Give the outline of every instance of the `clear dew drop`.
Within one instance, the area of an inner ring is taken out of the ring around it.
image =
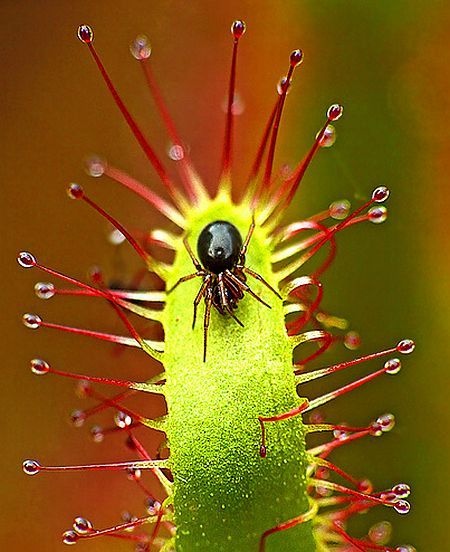
[[[151,56],[152,50],[150,43],[148,39],[145,35],[138,35],[133,41],[130,45],[130,51],[133,56],[136,60],[141,61],[147,59]]]
[[[330,217],[336,220],[342,220],[346,218],[349,214],[351,206],[350,202],[345,199],[343,200],[337,200],[330,204],[329,209],[329,213]]]
[[[101,177],[104,173],[106,169],[106,161],[98,156],[91,156],[86,159],[85,164],[85,170],[88,175],[96,178]]]
[[[40,317],[35,314],[27,313],[23,315],[22,319],[23,323],[27,328],[34,329],[38,329],[40,326],[42,321]]]
[[[320,147],[326,148],[330,147],[335,143],[336,139],[336,131],[334,126],[330,124],[328,124],[324,132],[322,137],[319,142]],[[319,132],[316,136],[316,140],[318,138],[319,134]]]
[[[370,540],[375,544],[380,545],[384,545],[388,543],[391,537],[392,533],[392,524],[386,521],[381,522],[377,523],[370,528],[368,534]]]
[[[22,467],[25,474],[32,476],[38,474],[41,468],[40,464],[38,461],[29,459],[23,462]]]
[[[49,282],[39,282],[35,284],[34,289],[35,293],[38,298],[47,300],[48,299],[52,298],[55,294],[55,288],[53,284]]]
[[[79,536],[75,531],[67,531],[63,533],[62,538],[64,544],[69,545],[73,545],[77,543],[80,537]]]
[[[411,506],[409,502],[405,500],[398,500],[400,501],[394,503],[393,506],[396,512],[403,515],[409,513]]]
[[[336,121],[341,117],[343,113],[343,109],[344,109],[342,105],[335,103],[337,104],[333,104],[328,108],[327,113],[327,118],[331,121]]]
[[[130,426],[131,425],[133,421],[131,416],[121,411],[117,411],[114,417],[114,421],[117,427],[123,429]]]
[[[397,351],[401,353],[402,354],[409,354],[413,352],[415,348],[415,344],[413,340],[407,339],[405,339],[400,341],[397,345]]]
[[[50,368],[49,364],[45,361],[41,359],[32,359],[30,363],[30,367],[32,372],[36,375],[44,375],[48,373],[50,369]]]
[[[400,372],[401,368],[401,361],[397,358],[393,358],[385,362],[384,367],[386,373],[390,375],[394,375]]]
[[[31,268],[35,266],[37,262],[35,257],[30,253],[25,251],[21,251],[17,257],[17,261],[20,266],[24,268]]]
[[[388,213],[386,207],[382,206],[375,206],[371,208],[370,208],[368,212],[368,220],[373,223],[375,224],[379,224],[385,222],[387,218]]]
[[[85,535],[93,531],[93,526],[91,522],[87,519],[83,517],[76,517],[74,520],[73,527],[74,531],[79,535]]]
[[[77,32],[77,36],[79,40],[86,44],[88,44],[92,43],[94,38],[94,34],[92,29],[89,25],[85,24],[78,26]]]
[[[372,200],[378,203],[381,203],[387,200],[390,194],[390,192],[388,188],[384,186],[379,186],[373,191],[372,196]]]

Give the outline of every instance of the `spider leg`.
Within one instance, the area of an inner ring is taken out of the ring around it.
[[[204,295],[209,284],[211,279],[211,275],[207,275],[204,279],[204,280],[194,300],[194,305],[193,318],[192,329],[194,329],[196,321],[197,312],[197,308],[201,300]]]
[[[211,308],[213,300],[213,297],[211,288],[206,288],[205,306],[204,321],[204,345],[203,358],[203,362],[206,362],[207,340],[208,330],[209,327]]]
[[[183,243],[197,271],[201,271],[202,270],[202,266],[196,257],[188,241],[188,236],[186,235],[183,239]]]
[[[260,275],[252,270],[244,266],[237,266],[246,273],[250,275],[257,280],[261,282],[270,290],[277,296],[281,299],[282,299],[281,295]]]
[[[204,276],[205,273],[203,269],[200,270],[196,272],[182,277],[168,290],[167,289],[167,293],[171,293],[178,285],[182,283],[190,280],[196,277],[200,277]]]
[[[222,272],[218,276],[218,282],[221,301],[222,306],[223,306],[231,317],[242,327],[244,327],[244,325],[235,315],[232,311],[231,307],[230,307],[225,291],[224,277]]]
[[[245,257],[247,251],[248,245],[252,236],[255,226],[255,216],[253,211],[252,217],[252,221],[248,231],[247,235],[243,244],[240,251],[240,256],[243,260]]]
[[[253,292],[249,286],[234,275],[231,271],[227,270],[226,270],[225,274],[226,272],[227,277],[231,279],[240,289],[249,293],[250,295],[261,303],[265,305],[266,307],[271,308],[271,306],[262,299],[255,293]]]

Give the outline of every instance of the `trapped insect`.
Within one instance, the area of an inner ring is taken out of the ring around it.
[[[260,281],[277,296],[281,299],[281,295],[259,274],[245,266],[246,254],[255,226],[255,222],[253,218],[244,243],[237,227],[227,221],[217,220],[207,225],[199,235],[197,243],[197,250],[201,263],[196,257],[190,246],[187,235],[183,241],[197,272],[181,277],[170,290],[171,292],[180,284],[199,276],[204,279],[194,300],[193,329],[195,326],[198,306],[203,296],[205,302],[204,325],[204,340],[203,361],[206,362],[207,346],[207,337],[212,305],[222,315],[228,314],[243,328],[243,324],[233,312],[237,307],[245,292],[270,309],[269,304],[259,297],[246,283],[246,274]]]

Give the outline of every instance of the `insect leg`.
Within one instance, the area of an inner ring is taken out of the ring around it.
[[[208,275],[204,278],[204,280],[194,300],[194,305],[193,318],[192,329],[194,329],[196,321],[197,309],[198,306],[201,300],[205,293],[207,288],[210,283],[211,277],[212,276]]]
[[[200,277],[204,276],[204,272],[203,270],[199,270],[198,272],[187,275],[182,277],[168,290],[167,289],[167,293],[171,293],[178,285],[182,283],[190,280],[196,277]]]
[[[213,297],[211,288],[206,288],[205,306],[204,323],[204,345],[203,358],[203,362],[206,362],[207,340],[208,328],[209,328],[211,308],[213,300]]]
[[[218,275],[218,282],[221,301],[222,306],[223,306],[231,317],[242,327],[244,327],[244,325],[233,313],[228,301],[225,290],[224,279],[223,273],[222,273]]]
[[[271,308],[269,304],[267,303],[251,290],[251,288],[234,275],[231,271],[227,270],[226,273],[227,277],[231,279],[238,287],[244,291],[248,292],[251,296],[269,308]]]
[[[238,267],[246,273],[250,275],[254,278],[261,282],[276,295],[281,299],[282,299],[281,295],[260,275],[252,270],[244,266],[242,267]]]
[[[252,215],[252,221],[248,231],[247,235],[243,244],[240,251],[240,255],[241,259],[245,258],[246,253],[247,251],[248,245],[252,236],[255,226],[255,221],[254,212]]]
[[[188,236],[186,235],[183,239],[183,243],[197,271],[201,271],[202,270],[202,266],[196,257],[188,241]]]

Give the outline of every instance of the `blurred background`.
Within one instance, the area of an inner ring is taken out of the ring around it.
[[[415,355],[404,359],[404,370],[395,378],[385,377],[326,408],[329,419],[363,424],[383,412],[395,412],[398,424],[388,436],[358,444],[335,456],[341,466],[359,476],[369,476],[379,489],[404,480],[412,485],[412,512],[404,518],[380,508],[355,523],[355,532],[364,532],[375,520],[388,519],[394,523],[394,543],[412,543],[421,551],[444,550],[448,541],[448,491],[449,439],[447,339],[450,300],[449,189],[447,182],[450,165],[448,124],[450,73],[448,61],[450,12],[449,2],[408,0],[364,2],[358,0],[212,1],[47,1],[2,0],[1,103],[2,268],[5,275],[1,321],[5,361],[3,381],[2,514],[0,524],[1,550],[61,551],[60,532],[69,528],[75,515],[85,515],[101,528],[118,522],[122,511],[142,514],[142,494],[122,474],[59,474],[28,478],[21,473],[21,460],[35,457],[50,465],[120,460],[133,457],[115,434],[94,445],[87,427],[76,429],[66,423],[71,410],[86,404],[75,396],[71,382],[51,376],[38,380],[27,369],[31,357],[43,357],[56,368],[115,377],[145,379],[158,369],[136,351],[119,351],[109,345],[45,330],[32,332],[21,325],[22,312],[39,312],[45,319],[111,332],[121,331],[109,309],[93,299],[56,298],[44,304],[33,295],[34,282],[48,279],[34,271],[22,271],[14,260],[19,250],[30,249],[42,262],[82,279],[93,264],[100,263],[109,279],[129,283],[140,264],[124,245],[119,251],[107,242],[107,225],[84,205],[66,200],[65,189],[71,180],[83,184],[93,198],[131,228],[152,229],[162,221],[150,208],[106,179],[93,180],[83,172],[83,157],[96,152],[160,191],[160,186],[106,91],[85,47],[75,37],[77,25],[87,22],[95,28],[97,48],[128,105],[162,154],[168,145],[136,61],[129,55],[128,44],[139,33],[147,33],[153,46],[152,63],[172,113],[206,184],[212,189],[218,175],[231,44],[229,29],[232,19],[244,18],[248,26],[239,51],[238,90],[245,109],[236,121],[236,182],[244,180],[274,96],[275,84],[286,71],[289,51],[300,46],[306,54],[286,104],[276,162],[293,164],[303,155],[323,121],[326,107],[337,100],[345,106],[344,116],[337,124],[338,139],[332,149],[319,151],[288,214],[290,220],[317,212],[336,199],[347,198],[357,207],[379,183],[391,188],[388,222],[380,226],[365,224],[347,231],[338,238],[338,257],[325,278],[324,308],[348,318],[362,337],[361,353],[391,346],[405,336],[417,340]],[[128,544],[106,539],[79,544],[84,551],[129,550]],[[157,412],[161,405],[147,401],[137,405],[146,416]],[[348,351],[336,351],[321,362],[352,357]],[[157,446],[145,431],[142,437],[153,454]]]

